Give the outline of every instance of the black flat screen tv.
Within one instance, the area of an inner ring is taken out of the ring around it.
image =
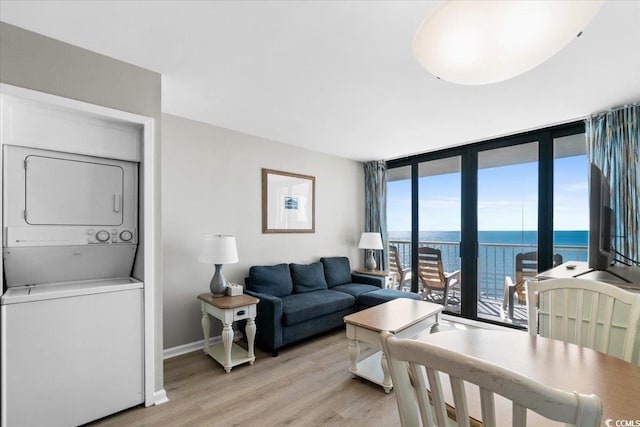
[[[592,163],[590,167],[589,205],[590,215],[588,258],[588,267],[597,270],[607,270],[612,264],[614,252],[613,245],[613,211],[611,207],[610,193],[610,185],[600,168]]]

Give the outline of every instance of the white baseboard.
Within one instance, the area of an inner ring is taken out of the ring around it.
[[[442,314],[440,319],[453,323],[461,324],[475,328],[512,331],[514,329],[492,324],[486,323],[464,318]],[[200,341],[193,342],[163,350],[163,360],[175,357],[192,352],[204,349],[204,340],[198,340]],[[210,345],[212,345],[223,342],[221,336],[210,337]],[[234,331],[234,340],[242,338],[244,334],[240,331]]]
[[[164,389],[160,389],[162,390],[156,391],[154,392],[153,399],[153,404],[157,406],[158,405],[163,404],[169,402],[169,400]]]
[[[174,347],[163,350],[163,360],[164,360],[178,356],[192,352],[204,349],[204,339],[198,341]],[[216,336],[214,337],[210,337],[209,341],[210,345],[212,345],[223,342],[221,336]],[[242,332],[238,331],[234,331],[234,340],[242,338],[243,336]]]

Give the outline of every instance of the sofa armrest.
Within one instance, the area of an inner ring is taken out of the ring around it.
[[[366,284],[376,286],[381,288],[385,288],[385,278],[380,276],[367,275],[363,274],[356,273],[352,273],[351,278],[352,276],[352,282],[355,283]]]
[[[255,321],[256,325],[256,338],[259,344],[266,347],[270,350],[274,350],[282,346],[282,326],[283,304],[281,299],[275,296],[263,293],[255,292],[245,289],[245,293],[260,299],[257,305],[257,312]]]

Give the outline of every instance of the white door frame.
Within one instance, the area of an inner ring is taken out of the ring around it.
[[[139,115],[110,108],[45,93],[0,83],[0,93],[63,108],[72,109],[84,114],[94,114],[103,118],[121,121],[142,126],[142,150],[141,163],[143,171],[143,193],[144,211],[143,215],[144,275],[144,294],[143,298],[144,328],[144,402],[145,406],[163,403],[168,400],[162,384],[155,384],[156,371],[155,338],[155,291],[157,280],[155,272],[156,262],[156,242],[155,197],[156,182],[155,178],[155,118]],[[2,260],[0,256],[0,274],[3,270]],[[0,165],[2,161],[2,150],[0,150]],[[0,199],[0,212],[2,212],[2,203]]]

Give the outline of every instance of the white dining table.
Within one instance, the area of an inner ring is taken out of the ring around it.
[[[603,425],[640,425],[640,367],[617,358],[591,349],[560,341],[532,335],[521,331],[506,331],[479,329],[438,332],[418,339],[443,348],[466,354],[506,368],[548,385],[564,390],[596,395],[600,398],[603,408]],[[481,420],[481,414],[478,387],[469,385],[467,389],[469,401],[469,415],[476,420]],[[500,426],[511,421],[511,402],[496,395],[496,413]],[[528,425],[549,426],[549,421],[530,411]],[[632,420],[630,424],[615,424],[619,420]],[[443,389],[448,388],[448,381],[443,381]],[[453,404],[450,393],[447,402]]]

